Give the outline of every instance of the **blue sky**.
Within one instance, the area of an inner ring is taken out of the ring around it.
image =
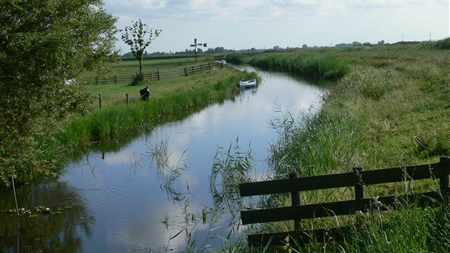
[[[227,49],[273,48],[274,46],[287,47],[300,47],[304,44],[311,46],[328,46],[340,43],[350,43],[354,41],[376,43],[383,40],[387,43],[393,43],[404,40],[409,41],[437,40],[449,37],[449,0],[185,0],[104,0],[106,11],[119,18],[117,28],[122,29],[140,19],[154,29],[162,29],[162,33],[148,48],[148,52],[164,51],[169,53],[188,50],[196,37],[199,43],[208,43],[207,48],[223,47]],[[119,38],[117,45],[124,52],[131,51]]]

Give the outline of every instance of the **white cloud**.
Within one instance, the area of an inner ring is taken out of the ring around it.
[[[427,41],[431,32],[433,39],[441,39],[449,36],[449,4],[447,0],[434,0],[430,1],[418,0],[297,0],[192,0],[184,1],[176,0],[135,0],[129,1],[105,0],[106,10],[119,17],[118,27],[122,29],[133,21],[140,19],[156,29],[162,29],[164,33],[149,47],[149,52],[159,51],[174,52],[187,50],[195,37],[207,43],[209,47],[220,47],[239,49],[271,47],[278,45],[282,47],[300,47],[304,44],[323,46],[345,42],[358,41],[376,43],[381,40],[391,43],[400,41],[403,33],[405,40]],[[119,41],[118,45],[126,50],[123,43]]]

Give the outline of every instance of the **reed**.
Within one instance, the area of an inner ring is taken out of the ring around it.
[[[296,52],[261,54],[237,55],[228,55],[225,60],[238,64],[246,63],[266,70],[283,71],[309,79],[316,80],[326,80],[333,81],[338,80],[345,76],[349,71],[348,63],[345,59],[332,55],[325,55],[314,53],[302,52]]]

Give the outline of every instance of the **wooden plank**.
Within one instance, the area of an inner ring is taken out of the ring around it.
[[[354,173],[340,173],[342,174],[337,174],[317,176],[307,177],[303,177],[292,179],[286,179],[267,181],[245,183],[239,184],[240,192],[241,196],[250,196],[268,194],[272,194],[289,192],[298,191],[304,191],[322,189],[335,188],[351,186],[355,185],[357,178]]]
[[[412,180],[435,179],[445,175],[450,175],[450,162],[443,162],[441,163],[430,164],[414,166],[402,167],[387,169],[383,169],[370,171],[366,171],[362,172],[363,182],[367,185],[374,184],[378,184],[392,182],[399,182]]]
[[[399,196],[390,196],[380,197],[376,199],[370,198],[359,200],[355,200],[332,202],[327,203],[285,207],[268,209],[251,210],[241,211],[242,225],[266,222],[284,221],[289,220],[315,218],[322,217],[348,215],[354,214],[357,211],[367,212],[372,208],[376,207],[382,210],[387,206],[396,210],[398,201],[403,201],[410,204],[415,203],[420,196],[419,204],[425,206],[437,203],[442,202],[442,196],[435,192],[428,192],[421,194],[414,194]]]
[[[325,203],[321,204],[314,204],[298,206],[283,207],[279,208],[241,211],[241,217],[243,225],[265,222],[285,221],[288,220],[311,218],[334,216],[353,214],[358,210],[363,210],[365,206],[369,206],[371,199],[364,199],[357,201],[355,200]]]
[[[299,233],[293,231],[274,233],[269,233],[249,235],[248,238],[248,244],[251,246],[265,246],[269,245],[273,246],[290,244],[291,245],[304,245],[312,241],[322,241],[331,239],[335,241],[342,241],[344,234],[348,234],[352,233],[352,227],[346,226],[338,228],[322,228],[311,230],[304,231]],[[442,200],[441,196],[435,192],[431,192],[424,194],[418,203],[422,208],[428,206],[435,206],[440,204]],[[415,201],[414,198],[410,198],[408,201],[413,203]],[[394,209],[399,207],[397,204],[392,207]]]
[[[293,179],[287,179],[267,181],[244,183],[239,185],[241,196],[250,196],[268,194],[273,194],[297,191],[304,191],[355,186],[359,179],[354,173],[342,173],[336,174],[297,178]],[[437,178],[450,174],[450,159],[439,163],[413,166],[392,168],[368,171],[361,171],[362,180],[365,185],[414,180]]]

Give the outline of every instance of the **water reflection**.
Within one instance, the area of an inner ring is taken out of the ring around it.
[[[24,209],[23,213],[18,218],[15,211],[15,203],[14,194],[12,189],[1,189],[0,194],[2,197],[0,201],[1,208],[5,208],[0,215],[0,252],[79,252],[82,248],[82,240],[79,235],[84,234],[89,238],[92,233],[92,225],[96,222],[93,214],[83,205],[83,201],[77,189],[66,182],[52,182],[36,185],[22,186],[17,188],[17,200],[19,208]]]

